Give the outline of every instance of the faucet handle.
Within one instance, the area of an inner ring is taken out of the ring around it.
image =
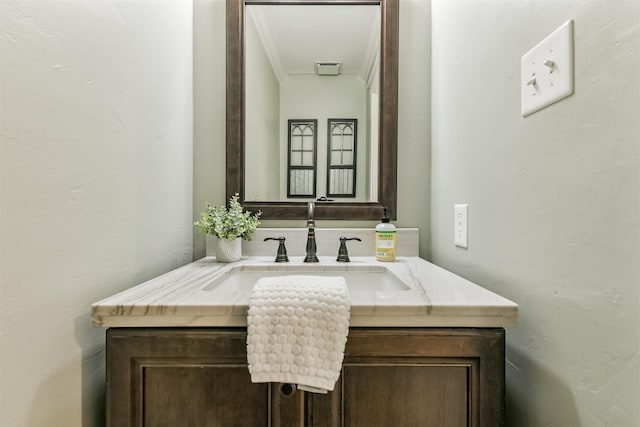
[[[274,240],[279,242],[278,250],[276,255],[275,262],[289,262],[289,261],[286,250],[285,243],[285,237],[280,237],[276,238],[272,237],[268,237],[263,240],[265,241]]]
[[[340,245],[338,254],[337,259],[338,262],[350,262],[350,261],[346,244],[346,241],[354,240],[361,241],[361,239],[356,237],[352,238],[341,237],[339,238],[340,242]]]

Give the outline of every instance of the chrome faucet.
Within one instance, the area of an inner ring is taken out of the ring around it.
[[[315,226],[314,217],[315,205],[315,201],[308,201],[308,211],[307,222],[308,234],[306,246],[306,256],[303,262],[320,262],[316,254],[317,250],[315,238]]]

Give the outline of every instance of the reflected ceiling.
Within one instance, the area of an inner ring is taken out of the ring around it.
[[[252,5],[247,7],[247,20],[253,18],[274,70],[280,81],[294,74],[315,74],[315,62],[342,62],[341,74],[354,74],[366,81],[375,63],[379,48],[380,26],[378,6],[339,6],[339,13],[336,13],[336,7],[280,5],[276,6],[262,5]]]

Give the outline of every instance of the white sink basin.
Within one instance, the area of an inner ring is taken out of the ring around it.
[[[257,280],[263,277],[270,277],[292,275],[338,276],[344,277],[350,293],[367,292],[404,292],[412,289],[385,266],[341,265],[322,265],[312,264],[300,265],[282,264],[269,266],[257,265],[246,265],[234,267],[217,277],[202,290],[207,291],[225,292],[229,291],[247,293],[251,292]]]

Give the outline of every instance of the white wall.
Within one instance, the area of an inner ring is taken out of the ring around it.
[[[520,303],[520,326],[507,331],[507,426],[639,426],[640,366],[640,224],[639,128],[640,106],[640,13],[638,1],[569,0],[551,1],[433,0],[433,17],[432,249],[434,262]],[[526,118],[520,116],[520,56],[570,18],[575,19],[575,95]],[[453,203],[469,203],[469,250],[453,246]]]
[[[92,327],[89,317],[91,303],[192,260],[192,2],[177,0],[158,2],[111,0],[98,2],[2,0],[0,17],[1,199],[1,393],[0,426],[96,426],[104,424],[104,329]]]
[[[250,148],[245,153],[245,169],[251,172],[255,178],[245,183],[245,198],[249,200],[278,200],[280,196],[278,185],[280,165],[280,122],[279,118],[280,92],[280,85],[269,60],[262,41],[251,16],[247,15],[246,19],[245,42],[246,49],[245,70],[246,97],[245,108],[245,138]]]
[[[225,204],[226,192],[225,145],[226,93],[226,33],[226,4],[225,0],[193,0],[193,93],[194,105],[193,150],[194,154],[193,159],[194,176],[193,181],[193,220],[199,220],[206,201],[216,206]],[[205,236],[193,228],[194,246],[194,260],[205,256]]]
[[[398,170],[398,219],[395,224],[400,227],[418,227],[420,231],[420,255],[429,258],[430,179],[429,175],[430,155],[430,0],[400,0],[399,93]],[[194,218],[198,218],[205,201],[218,205],[225,203],[225,161],[224,157],[225,137],[225,34],[225,0],[194,0],[194,120]],[[322,227],[374,227],[377,221],[316,221],[320,233]],[[304,220],[293,221],[263,220],[262,227],[293,227],[306,225]],[[205,255],[204,236],[196,234],[194,242],[194,257],[199,258]]]
[[[430,260],[430,250],[431,180],[430,176],[431,164],[431,36],[431,0],[400,0],[399,35],[398,127],[397,195],[398,207],[398,219],[395,226],[402,227],[419,227],[420,256]]]

